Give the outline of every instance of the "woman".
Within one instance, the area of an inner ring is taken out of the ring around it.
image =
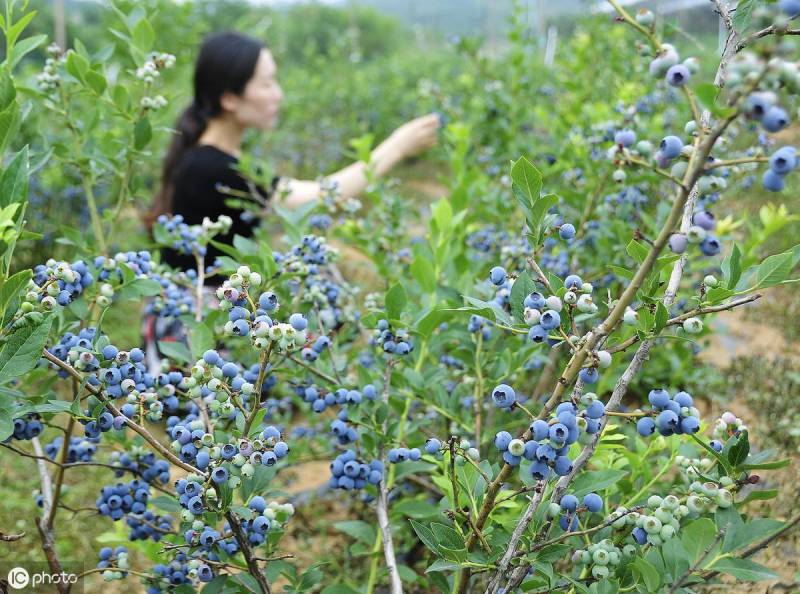
[[[220,185],[248,194],[254,189],[234,168],[241,153],[243,134],[249,127],[267,131],[275,125],[283,94],[276,77],[276,65],[271,53],[256,39],[234,32],[211,34],[203,43],[196,63],[194,75],[194,101],[182,114],[176,125],[177,130],[164,162],[161,188],[145,220],[150,227],[160,214],[181,214],[187,224],[200,224],[205,216],[215,220],[224,213],[234,220],[229,234],[217,237],[219,241],[230,243],[234,235],[250,236],[257,221],[241,218],[242,211],[224,205],[230,194],[220,192]],[[409,121],[398,128],[372,152],[371,162],[377,176],[383,175],[405,158],[421,152],[436,143],[439,119],[435,113]],[[274,177],[270,189],[254,188],[264,197],[275,201],[284,196],[282,206],[295,207],[316,199],[320,193],[320,182]],[[364,173],[368,164],[358,161],[326,177],[336,182],[343,198],[355,196],[364,190],[368,182]],[[161,259],[175,268],[189,269],[197,266],[193,257],[179,254],[173,250],[163,250]],[[209,245],[205,261],[210,265],[221,252]]]

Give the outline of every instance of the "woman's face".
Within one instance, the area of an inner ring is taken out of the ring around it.
[[[274,127],[283,97],[283,93],[276,77],[277,71],[275,62],[269,50],[263,49],[257,62],[253,76],[246,85],[241,95],[235,98],[231,111],[238,123],[244,127],[252,127],[263,130],[267,130]]]

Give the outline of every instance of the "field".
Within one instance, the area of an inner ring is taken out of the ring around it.
[[[68,9],[67,48],[51,46],[54,16],[50,3],[4,0],[0,77],[0,592],[348,593],[601,593],[800,592],[797,471],[800,454],[800,265],[797,160],[800,2],[743,0],[732,13],[725,0],[710,2],[705,13],[664,17],[610,3],[615,13],[577,18],[557,14],[558,45],[551,65],[524,3],[515,3],[489,38],[471,34],[480,2],[452,18],[457,37],[403,22],[410,10],[299,3],[273,8],[226,1],[77,3]],[[274,199],[260,211],[244,192],[230,199],[262,220],[251,238],[237,237],[213,263],[202,255],[227,229],[224,219],[193,226],[165,216],[149,233],[142,220],[159,186],[162,163],[177,118],[192,99],[192,68],[205,33],[227,29],[247,32],[267,42],[285,98],[274,130],[245,133],[239,175],[261,185],[273,176],[317,180],[357,160],[366,163],[367,187],[354,198],[323,187],[317,199],[292,209]],[[405,158],[385,176],[375,173],[376,147],[406,121],[431,112],[440,114],[436,146]],[[181,323],[186,338],[145,348],[142,320]],[[175,245],[198,264],[179,271],[162,264],[160,250]],[[73,583],[23,584],[24,575],[71,576]],[[441,22],[439,12],[418,7],[415,16]],[[217,291],[197,290],[206,274]]]

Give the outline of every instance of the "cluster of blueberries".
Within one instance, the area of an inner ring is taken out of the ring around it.
[[[680,391],[671,398],[669,392],[663,389],[654,389],[649,392],[648,398],[655,416],[644,416],[637,421],[637,432],[644,437],[648,437],[654,434],[657,429],[662,436],[669,436],[675,434],[694,434],[700,429],[699,412],[693,404],[693,398],[688,392]]]
[[[143,480],[138,478],[126,483],[105,486],[101,489],[100,494],[96,500],[96,508],[101,515],[107,516],[116,521],[121,519],[127,514],[144,514],[150,495],[150,484]]]
[[[575,495],[569,494],[562,496],[557,511],[554,504],[552,511],[558,516],[560,513],[559,525],[563,531],[576,531],[579,524],[578,514],[584,511],[591,513],[595,513],[600,512],[603,508],[603,501],[600,496],[592,492],[584,496],[581,507],[577,498]]]
[[[367,463],[357,459],[355,451],[348,449],[333,460],[330,466],[332,476],[329,482],[330,488],[348,490],[362,489],[368,484],[377,485],[382,481],[384,470],[382,462],[377,459]]]
[[[401,356],[407,355],[413,350],[414,346],[409,337],[407,332],[403,330],[398,330],[393,332],[391,326],[387,320],[383,319],[378,321],[377,328],[373,336],[370,340],[370,345],[380,345],[385,353]]]
[[[99,438],[79,437],[71,436],[67,448],[67,463],[86,462],[92,461],[93,457],[97,450],[97,443],[99,443]],[[64,440],[62,436],[56,436],[53,440],[45,445],[44,449],[45,453],[49,458],[54,460],[59,457],[63,446]]]
[[[195,305],[195,299],[190,288],[184,285],[175,283],[170,274],[154,274],[149,277],[161,285],[162,291],[146,303],[144,315],[154,315],[164,318],[176,318],[182,315],[193,313]],[[196,273],[193,269],[186,273],[188,279],[194,281]]]
[[[93,284],[94,276],[89,270],[87,263],[83,260],[78,260],[72,263],[65,262],[49,259],[45,264],[41,264],[34,267],[32,281],[38,289],[42,289],[38,297],[40,302],[45,309],[52,310],[56,303],[61,306],[67,306],[81,295],[85,288]]]
[[[713,233],[716,229],[716,220],[713,214],[707,210],[699,210],[693,213],[691,220],[692,224],[689,228],[686,233],[674,233],[670,236],[668,245],[673,252],[677,254],[681,254],[685,252],[689,244],[698,244],[700,251],[707,256],[712,256],[720,253],[721,245],[719,240]]]
[[[162,227],[166,235],[161,241],[179,253],[189,255],[205,256],[207,252],[206,244],[209,238],[217,234],[226,234],[233,222],[231,218],[223,215],[215,222],[205,219],[202,225],[189,225],[185,223],[182,215],[167,216],[162,215],[157,218],[157,223]]]
[[[101,548],[98,554],[99,559],[97,567],[104,570],[101,575],[105,581],[109,581],[121,579],[127,576],[127,569],[129,568],[128,559],[128,551],[126,547],[122,546],[117,546],[116,548],[106,547]]]
[[[37,413],[31,413],[22,417],[18,417],[13,420],[13,432],[3,443],[9,442],[12,440],[29,440],[41,434],[44,428],[41,418]]]

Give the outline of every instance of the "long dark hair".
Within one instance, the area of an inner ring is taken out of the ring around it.
[[[264,45],[256,39],[237,32],[213,33],[205,38],[199,52],[194,71],[194,102],[182,112],[175,126],[176,132],[173,137],[163,163],[161,187],[144,219],[149,229],[159,215],[172,212],[175,176],[180,162],[186,151],[195,145],[205,130],[209,120],[222,112],[220,101],[223,94],[229,92],[240,95],[251,78]]]

